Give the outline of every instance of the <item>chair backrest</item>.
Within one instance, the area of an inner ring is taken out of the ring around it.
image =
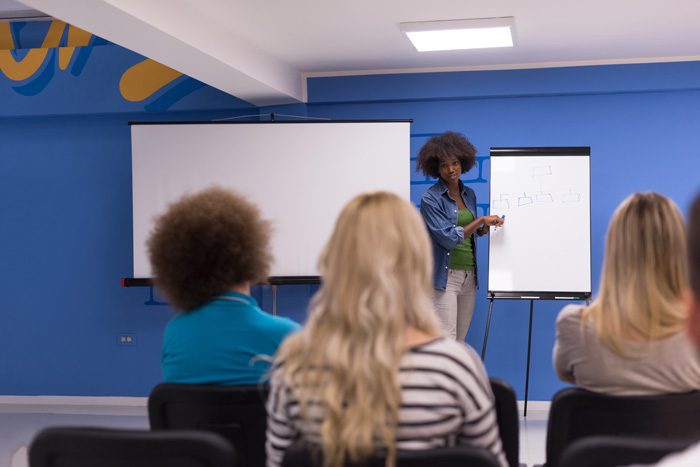
[[[551,405],[547,430],[546,451],[547,467],[558,467],[562,453],[566,446],[580,438],[599,435],[640,436],[667,438],[677,438],[700,437],[700,391],[678,394],[646,396],[614,396],[596,393],[576,388],[566,388],[555,394]]]
[[[235,451],[229,443],[216,434],[197,431],[154,432],[138,430],[115,430],[98,428],[57,427],[44,429],[35,436],[29,447],[29,467],[231,467],[235,461]]]
[[[666,455],[684,450],[694,442],[690,440],[649,438],[641,437],[634,438],[630,437],[594,436],[577,440],[567,447],[562,454],[560,465],[564,467],[614,467],[622,465],[641,464],[653,464],[659,461]]]
[[[490,384],[495,397],[497,415],[500,437],[501,437],[506,458],[510,467],[519,467],[519,422],[516,395],[514,389],[506,382],[502,380],[494,378],[490,378]]]
[[[396,467],[501,467],[494,455],[486,449],[478,447],[464,445],[453,447],[429,450],[401,451],[397,454]],[[321,467],[323,463],[319,450],[305,443],[296,443],[287,449],[281,467]],[[346,467],[385,467],[385,457],[378,456],[358,464],[346,464]]]
[[[266,410],[265,403],[269,390],[267,386],[227,386],[197,385],[170,383],[161,383],[152,390],[148,402],[149,419],[152,430],[193,429],[212,431],[226,438],[235,448],[239,467],[257,467],[265,465]]]

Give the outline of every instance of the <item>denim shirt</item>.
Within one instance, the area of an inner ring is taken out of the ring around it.
[[[422,196],[420,210],[427,228],[430,235],[433,250],[434,264],[433,285],[435,289],[445,290],[446,286],[450,259],[450,252],[460,243],[464,241],[464,232],[462,227],[457,226],[458,212],[457,203],[449,197],[447,184],[440,178],[437,183],[430,187]],[[467,208],[476,220],[476,197],[474,191],[463,184],[461,180],[459,182],[462,199]],[[470,239],[474,256],[474,273],[476,279],[476,245],[474,233]]]

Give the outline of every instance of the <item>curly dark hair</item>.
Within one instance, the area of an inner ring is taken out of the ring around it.
[[[150,260],[153,269],[155,282],[176,309],[190,311],[206,303],[232,286],[266,280],[272,258],[269,245],[270,230],[269,223],[261,218],[258,208],[244,197],[232,191],[219,187],[213,187],[191,195],[186,195],[176,202],[170,205],[166,212],[156,220],[154,229],[148,241]]]
[[[458,132],[447,131],[440,135],[431,137],[421,148],[418,155],[416,169],[422,172],[427,176],[434,178],[439,178],[439,169],[441,161],[450,156],[454,156],[461,162],[461,174],[469,171],[476,163],[476,155],[477,151],[467,138]]]
[[[690,280],[693,293],[696,297],[700,297],[700,193],[695,199],[692,205],[688,222],[688,247],[690,258],[689,257]]]

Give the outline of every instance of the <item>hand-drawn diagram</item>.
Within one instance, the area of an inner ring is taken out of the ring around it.
[[[546,165],[542,166],[536,166],[532,167],[532,179],[538,178],[539,184],[539,191],[534,194],[534,201],[537,203],[549,203],[554,201],[552,194],[544,189],[543,179],[539,177],[551,176],[553,172],[551,165]]]
[[[497,211],[501,211],[510,209],[510,203],[508,199],[508,194],[500,194],[497,199],[492,200],[492,210],[493,212]]]
[[[561,202],[564,203],[576,203],[580,202],[581,197],[580,193],[576,192],[572,191],[574,190],[569,189],[569,191],[562,194],[561,197]]]
[[[532,177],[536,177],[543,176],[552,175],[552,171],[551,166],[547,165],[548,166],[536,166],[532,167]]]
[[[533,203],[533,197],[527,195],[527,193],[523,192],[522,196],[519,196],[518,199],[517,206],[523,206],[528,205]]]
[[[545,204],[558,203],[562,204],[577,203],[581,201],[581,194],[571,188],[558,188],[553,191],[550,186],[554,171],[551,165],[542,165],[538,166],[533,166],[531,169],[532,190],[521,191],[514,195],[507,193],[497,193],[491,203],[493,212],[508,210],[512,207],[516,208],[535,207],[540,204]]]

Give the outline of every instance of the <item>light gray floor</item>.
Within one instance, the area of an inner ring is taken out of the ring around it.
[[[59,414],[27,413],[0,413],[0,467],[27,467],[26,449],[35,433],[43,428],[51,426],[87,426],[135,429],[148,429],[148,420],[146,416],[122,416]]]
[[[545,460],[545,447],[547,424],[546,413],[542,414],[529,414],[527,419],[520,418],[520,463],[524,463],[531,467],[534,465],[544,464]]]
[[[137,429],[148,429],[148,421],[145,415],[137,416],[93,415],[29,413],[8,413],[0,411],[0,467],[27,467],[26,450],[34,434],[43,428],[51,426],[92,426]],[[543,463],[545,454],[546,412],[534,412],[530,411],[527,421],[521,418],[520,427],[520,462],[530,466]]]

